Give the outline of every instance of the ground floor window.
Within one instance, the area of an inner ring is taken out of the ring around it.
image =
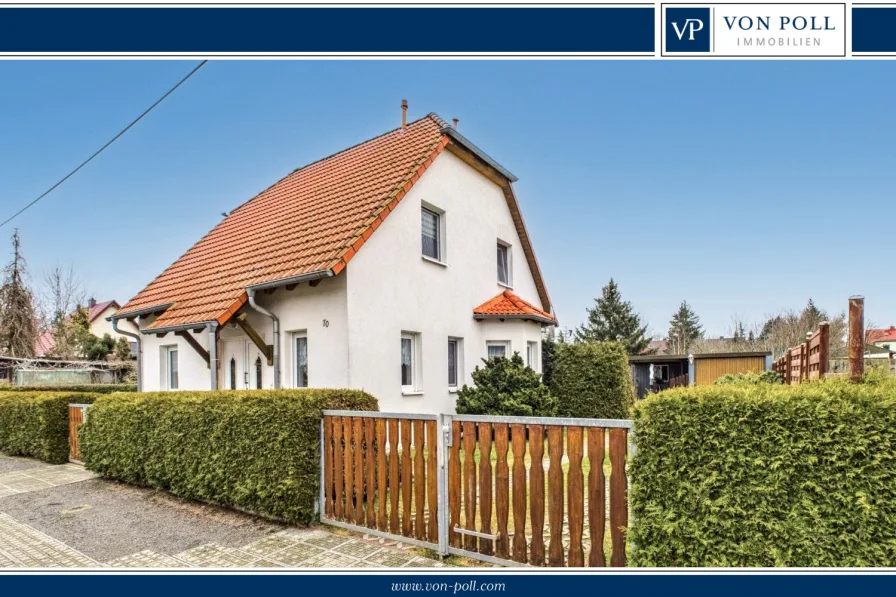
[[[654,383],[666,383],[670,380],[669,371],[669,365],[665,364],[660,365],[654,365]]]
[[[449,338],[448,343],[448,383],[449,389],[456,389],[459,384],[459,380],[461,376],[460,371],[460,364],[461,352],[460,348],[462,340],[458,338]]]
[[[538,371],[538,342],[531,342],[527,342],[527,365],[532,369]]]
[[[420,335],[418,333],[402,332],[401,336],[400,351],[401,379],[402,392],[418,392],[420,383],[419,374]]]
[[[169,346],[164,348],[166,389],[170,390],[174,390],[178,389],[179,382],[178,375],[178,350],[176,346]]]
[[[510,348],[510,341],[487,341],[487,358],[492,359],[500,357],[505,358],[509,358]]]
[[[302,388],[307,388],[309,383],[308,368],[308,349],[307,336],[304,334],[296,334],[294,338],[295,368],[295,387]],[[259,373],[259,380],[262,378]]]

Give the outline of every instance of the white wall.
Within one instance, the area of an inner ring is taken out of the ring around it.
[[[143,391],[158,391],[167,389],[164,380],[165,370],[162,359],[163,347],[174,345],[178,346],[178,356],[179,390],[209,390],[211,386],[210,371],[204,359],[181,337],[169,333],[163,338],[159,338],[154,334],[142,334],[143,354]],[[206,330],[198,334],[189,331],[197,341],[207,350],[209,345],[209,335]]]
[[[117,313],[118,309],[110,305],[104,312],[90,324],[90,332],[97,337],[102,338],[104,334],[108,334],[115,340],[122,338],[129,342],[134,342],[133,338],[119,334],[112,328],[112,322],[105,319]],[[136,333],[136,329],[134,325],[126,320],[119,320],[118,325],[119,329]]]
[[[526,358],[526,341],[540,342],[540,325],[517,320],[497,321],[474,321],[472,309],[506,289],[497,282],[496,246],[499,239],[511,244],[513,292],[540,307],[540,300],[501,188],[446,151],[439,156],[412,189],[347,266],[350,384],[367,390],[380,400],[380,410],[404,412],[454,412],[456,395],[449,392],[447,381],[447,344],[449,336],[463,338],[463,383],[471,383],[470,374],[486,355],[486,340],[511,340],[513,349]],[[422,346],[422,395],[403,395],[400,380],[400,338],[402,331],[419,332]],[[421,258],[421,208],[424,201],[444,211],[445,227],[444,266]]]

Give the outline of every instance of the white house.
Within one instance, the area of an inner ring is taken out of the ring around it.
[[[90,333],[101,338],[107,333],[116,341],[120,338],[124,338],[130,342],[133,351],[136,347],[132,338],[137,329],[132,322],[122,321],[118,325],[121,332],[114,330],[110,319],[120,310],[119,302],[113,300],[98,302],[93,298],[89,298],[86,307]],[[53,352],[55,345],[54,330],[50,329],[40,335],[35,343],[35,357],[45,357]]]
[[[557,323],[511,183],[517,178],[434,114],[407,124],[404,102],[401,127],[295,171],[235,210],[110,319],[119,327],[123,319],[140,326],[140,384],[142,391],[314,387],[362,388],[379,398],[381,411],[453,412],[457,388],[471,381],[472,370],[484,358],[517,352],[539,371],[541,327]]]

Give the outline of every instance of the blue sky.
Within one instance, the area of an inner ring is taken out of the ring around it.
[[[710,335],[728,333],[733,313],[754,321],[781,309],[802,307],[810,296],[827,311],[842,311],[850,294],[866,295],[866,317],[878,325],[896,324],[896,276],[892,275],[896,112],[896,62],[849,61],[681,62],[656,61],[213,61],[95,161],[0,232],[2,261],[8,260],[7,237],[19,227],[33,279],[55,263],[74,263],[98,299],[129,299],[232,209],[297,167],[393,128],[400,122],[399,100],[409,99],[411,119],[434,110],[446,119],[460,118],[460,131],[519,177],[517,192],[561,325],[576,326],[611,275],[654,332],[662,334],[681,300],[691,302]],[[0,71],[0,221],[13,214],[94,151],[196,64],[176,61],[2,61]]]

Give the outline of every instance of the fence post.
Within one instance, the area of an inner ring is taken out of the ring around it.
[[[317,503],[315,507],[316,512],[320,518],[323,518],[325,499],[326,499],[325,468],[325,450],[324,417],[322,415],[319,427],[319,468],[320,472],[319,479],[319,483],[320,489]]]
[[[819,379],[823,379],[827,373],[829,368],[829,357],[830,327],[830,323],[826,321],[820,323],[819,328]]]
[[[863,380],[864,371],[864,297],[857,295],[849,297],[848,336],[849,363],[850,365],[850,379],[855,382]]]
[[[448,448],[456,438],[452,438],[452,415],[440,414],[438,421],[439,430],[437,442],[438,462],[438,475],[437,479],[438,501],[437,513],[438,519],[438,550],[440,555],[445,556],[449,555],[448,546],[449,507],[448,482]]]

